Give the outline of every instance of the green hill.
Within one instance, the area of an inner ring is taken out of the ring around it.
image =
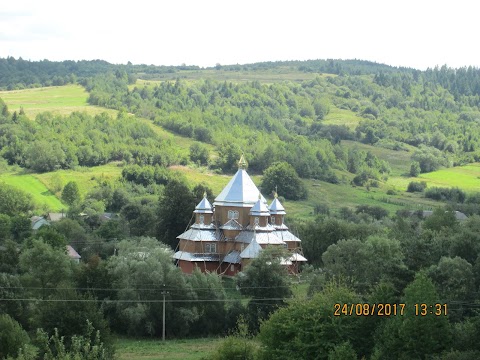
[[[366,62],[313,62],[262,63],[238,66],[222,66],[215,69],[186,68],[112,67],[117,73],[104,75],[87,74],[80,79],[83,86],[68,85],[0,92],[11,116],[18,116],[22,111],[29,120],[20,117],[3,126],[3,134],[15,135],[23,144],[14,155],[11,141],[3,144],[2,155],[7,161],[31,169],[28,175],[8,168],[0,177],[22,186],[21,177],[35,179],[58,196],[58,184],[77,180],[84,195],[104,177],[110,181],[120,177],[123,164],[128,162],[165,166],[182,173],[193,184],[201,182],[208,184],[216,194],[226,183],[240,153],[245,152],[255,183],[260,184],[262,172],[275,161],[287,161],[293,165],[309,188],[309,200],[287,204],[294,215],[311,216],[316,205],[325,204],[334,209],[361,204],[380,205],[393,211],[403,208],[431,207],[439,204],[416,194],[404,193],[411,180],[425,181],[431,186],[459,187],[471,193],[478,190],[477,146],[480,142],[480,134],[474,124],[480,113],[475,103],[475,91],[459,96],[459,90],[441,79],[448,69],[438,70],[436,80],[427,72],[393,68]],[[37,172],[28,156],[28,148],[48,138],[52,148],[61,148],[67,158],[53,167],[63,170]],[[441,154],[432,166],[441,170],[421,174],[418,178],[408,178],[412,157],[421,149],[426,154]],[[189,158],[189,147],[198,142],[208,150],[210,162],[209,167],[194,165]],[[62,205],[43,198],[47,192],[29,185],[40,206],[58,210]],[[87,143],[102,154],[102,158],[87,157],[78,150]],[[362,173],[368,180],[357,187],[350,183]],[[64,134],[70,132],[67,143],[73,155],[66,153]],[[32,127],[27,123],[46,111],[52,115],[41,115]],[[68,122],[76,125],[77,129],[69,129]],[[77,158],[69,163],[68,156]],[[451,164],[461,166],[441,168]]]

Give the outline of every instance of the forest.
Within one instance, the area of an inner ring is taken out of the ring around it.
[[[74,112],[65,115],[46,111],[30,119],[22,108],[12,111],[6,101],[0,100],[0,173],[15,168],[30,174],[51,174],[112,164],[120,168],[118,178],[92,177],[93,186],[81,193],[77,180],[58,185],[54,191],[65,205],[65,218],[33,231],[31,217],[40,213],[29,192],[2,182],[0,188],[0,359],[115,359],[117,338],[161,338],[165,319],[167,340],[206,337],[223,338],[204,358],[225,359],[242,354],[244,359],[472,359],[480,357],[480,319],[478,298],[480,287],[480,193],[468,189],[427,185],[419,176],[480,161],[480,69],[440,67],[421,71],[356,60],[321,60],[222,65],[205,70],[195,66],[161,67],[142,65],[113,65],[103,61],[33,62],[10,58],[0,60],[0,89],[13,90],[78,83],[87,90],[89,104],[115,110],[117,115]],[[384,188],[397,166],[379,153],[386,150],[409,154],[408,170],[401,175],[409,185],[402,191],[437,205],[428,215],[420,209],[403,207],[395,213],[379,205],[332,206],[317,202],[310,217],[287,216],[287,224],[302,240],[303,253],[309,261],[299,276],[289,276],[281,262],[283,252],[268,248],[239,276],[227,279],[197,271],[185,276],[170,259],[181,234],[190,223],[195,206],[206,194],[211,203],[217,194],[207,183],[191,181],[178,168],[202,169],[218,176],[233,174],[242,153],[248,161],[248,173],[262,175],[259,186],[266,197],[277,191],[283,203],[293,205],[314,195],[308,181],[345,188]],[[260,77],[280,71],[308,74],[309,79],[272,81],[230,81],[211,78],[214,74],[245,73]],[[190,140],[187,152],[179,148],[178,143],[160,135],[155,126]],[[70,244],[81,256],[80,264],[71,261],[64,250]],[[349,114],[343,123],[328,120],[332,113]],[[166,298],[166,318],[162,317],[163,294]],[[105,220],[106,213],[116,216]]]

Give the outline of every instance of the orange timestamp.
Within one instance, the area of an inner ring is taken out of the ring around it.
[[[392,304],[390,303],[375,303],[371,304],[367,303],[336,303],[334,306],[334,316],[401,316],[405,315],[406,307],[405,303]],[[425,316],[429,315],[440,316],[446,316],[448,313],[448,308],[447,304],[443,304],[437,303],[433,304],[417,303],[413,305],[413,311],[409,313],[418,316]]]
[[[337,302],[334,306],[334,316],[391,316],[404,315],[405,307],[406,305],[403,303],[396,304],[384,303],[375,303],[371,304],[367,303],[353,303],[349,304],[345,303],[341,304]]]

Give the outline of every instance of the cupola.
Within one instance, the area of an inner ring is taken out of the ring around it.
[[[210,225],[212,221],[213,209],[209,201],[208,202],[206,191],[203,198],[197,206],[196,206],[194,211],[196,220],[196,224],[205,225]]]
[[[270,205],[268,209],[270,213],[271,217],[270,218],[270,223],[275,226],[275,224],[279,226],[283,224],[284,216],[286,213],[284,208],[280,201],[278,200],[278,196],[276,192],[275,191],[274,199]]]
[[[250,226],[255,226],[266,227],[267,225],[270,214],[269,210],[266,205],[261,194],[259,193],[257,202],[254,205],[250,210],[249,214],[250,216]]]

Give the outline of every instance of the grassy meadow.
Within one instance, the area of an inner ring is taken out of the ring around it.
[[[354,130],[359,123],[361,119],[360,117],[350,110],[340,109],[331,104],[329,113],[325,117],[322,123],[330,125],[336,125],[341,126],[343,125],[347,127],[351,130]]]
[[[67,115],[75,111],[86,112],[93,115],[105,112],[116,115],[117,111],[90,105],[87,102],[88,94],[82,86],[78,85],[69,85],[65,86],[59,86],[10,91],[0,91],[0,96],[8,106],[11,112],[18,111],[23,108],[27,116],[34,120],[37,114],[47,111],[63,115]]]
[[[67,208],[52,191],[51,192],[44,183],[37,178],[35,174],[28,174],[21,171],[10,171],[0,172],[0,181],[20,189],[30,194],[36,208],[47,211],[48,210],[57,212]]]

